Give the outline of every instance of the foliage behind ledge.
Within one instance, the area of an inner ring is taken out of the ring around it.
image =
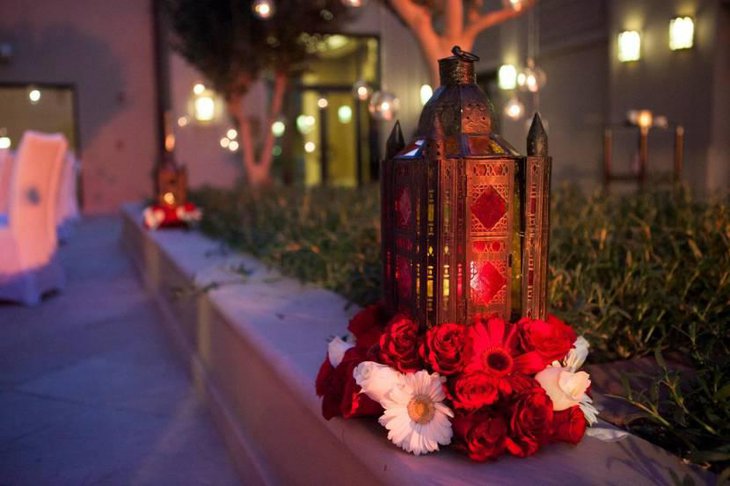
[[[730,332],[730,206],[726,200],[699,202],[683,190],[652,192],[629,196],[584,195],[569,186],[553,191],[549,297],[553,311],[569,322],[592,343],[592,361],[608,361],[651,355],[663,366],[663,353],[682,360],[697,372],[691,381],[664,366],[659,376],[651,377],[654,385],[645,390],[627,390],[626,399],[645,413],[632,424],[632,430],[698,463],[712,465],[714,471],[730,475]],[[278,188],[254,198],[245,188],[229,191],[202,189],[192,196],[205,210],[202,231],[258,258],[291,276],[324,286],[362,305],[378,300],[380,293],[379,188],[367,187],[359,190],[326,188]]]

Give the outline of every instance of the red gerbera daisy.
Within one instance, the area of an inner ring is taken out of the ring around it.
[[[538,352],[519,353],[517,327],[506,323],[503,319],[495,317],[487,319],[478,317],[468,331],[471,344],[470,357],[464,372],[474,372],[481,371],[497,379],[505,378],[516,373],[527,375],[532,375],[545,368],[545,364]]]

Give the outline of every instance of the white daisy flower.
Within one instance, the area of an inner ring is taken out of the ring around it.
[[[387,395],[387,400],[381,403],[386,410],[378,422],[388,430],[388,439],[406,451],[418,455],[438,450],[440,445],[450,444],[453,432],[449,418],[454,414],[443,402],[445,397],[440,376],[435,373],[430,375],[425,369],[412,374],[401,374],[397,384]]]

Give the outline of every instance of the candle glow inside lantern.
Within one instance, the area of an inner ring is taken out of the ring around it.
[[[547,155],[547,137],[537,114],[528,135],[528,157],[523,156],[492,129],[493,114],[490,102],[475,82],[474,63],[478,58],[455,47],[453,56],[440,60],[441,85],[423,109],[415,138],[406,145],[398,122],[388,139],[381,181],[382,199],[383,262],[385,302],[388,311],[406,313],[426,329],[443,322],[467,323],[475,315],[496,315],[509,320],[524,316],[545,319],[547,314],[547,266],[549,223],[549,195],[551,160]]]

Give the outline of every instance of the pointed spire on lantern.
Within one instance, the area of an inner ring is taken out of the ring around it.
[[[399,121],[396,121],[394,126],[386,143],[386,154],[385,156],[386,160],[392,159],[396,155],[405,147],[405,143],[403,135]]]
[[[538,111],[534,115],[533,120],[528,133],[527,140],[527,155],[530,156],[546,157],[548,154],[548,139]]]

